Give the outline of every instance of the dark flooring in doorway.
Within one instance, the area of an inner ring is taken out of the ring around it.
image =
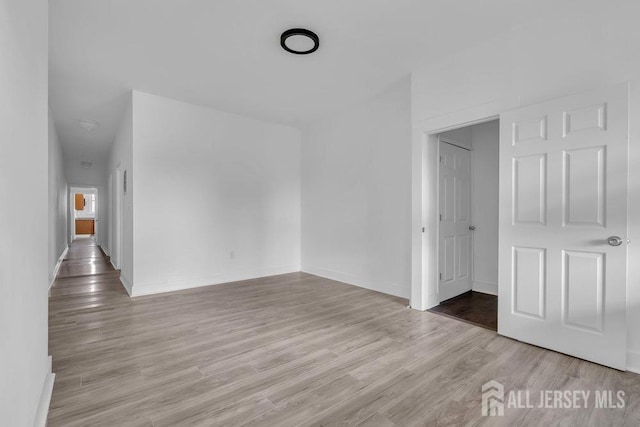
[[[497,331],[497,318],[498,300],[497,296],[471,291],[442,302],[437,306],[427,311],[454,318],[479,326],[492,330]]]

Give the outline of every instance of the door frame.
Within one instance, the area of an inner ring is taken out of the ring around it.
[[[518,106],[519,102],[514,99],[493,102],[441,116],[413,122],[412,139],[412,223],[411,236],[412,254],[410,307],[417,310],[424,311],[439,304],[439,258],[438,254],[439,230],[439,133],[500,119],[500,113]]]
[[[123,204],[124,200],[123,187],[123,171],[121,163],[119,162],[116,167],[113,177],[114,182],[112,185],[112,203],[110,216],[112,217],[112,223],[113,227],[111,231],[113,247],[111,249],[113,253],[112,256],[112,264],[117,269],[122,269],[123,225]]]

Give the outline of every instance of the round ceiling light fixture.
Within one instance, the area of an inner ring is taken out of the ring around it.
[[[282,33],[281,38],[281,45],[283,49],[290,53],[302,55],[313,53],[319,48],[319,37],[313,32],[309,30],[300,28],[293,28]]]
[[[79,120],[79,126],[85,130],[88,131],[92,131],[98,128],[100,124],[96,121],[92,120]]]

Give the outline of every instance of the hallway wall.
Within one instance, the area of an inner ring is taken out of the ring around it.
[[[112,146],[108,163],[108,186],[111,190],[108,193],[109,208],[108,213],[108,226],[109,230],[108,243],[104,249],[112,258],[112,264],[121,270],[120,280],[131,295],[134,277],[133,254],[133,179],[134,175],[133,166],[133,120],[132,97],[129,96],[126,109],[123,115],[116,137]],[[118,236],[117,220],[118,208],[122,211],[120,236]],[[127,172],[127,191],[125,195],[123,188],[122,178],[125,171]],[[120,193],[122,206],[118,207],[117,203],[117,193]],[[119,252],[117,244],[122,246]]]
[[[68,222],[67,218],[68,210],[68,188],[64,172],[63,155],[58,136],[53,119],[49,109],[48,122],[48,202],[48,221],[49,232],[48,236],[49,280],[50,285],[55,277],[55,269],[60,257],[67,247],[68,234]]]
[[[133,95],[133,168],[129,178],[133,194],[133,296],[299,271],[300,265],[300,133],[297,129],[135,91]]]
[[[46,242],[48,234],[48,76],[48,21],[46,0],[0,0],[0,101],[0,199],[3,204],[0,217],[0,346],[0,423],[7,426],[25,426],[44,425],[44,420],[37,415],[45,415],[53,380],[47,344],[48,299],[47,294],[49,271],[48,248]],[[31,209],[16,208],[29,205]]]

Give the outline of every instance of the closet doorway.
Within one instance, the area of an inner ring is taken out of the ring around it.
[[[495,120],[449,131],[439,135],[439,167],[438,180],[439,218],[438,241],[439,277],[438,292],[440,304],[429,310],[497,331],[498,289],[498,262],[499,120]]]

